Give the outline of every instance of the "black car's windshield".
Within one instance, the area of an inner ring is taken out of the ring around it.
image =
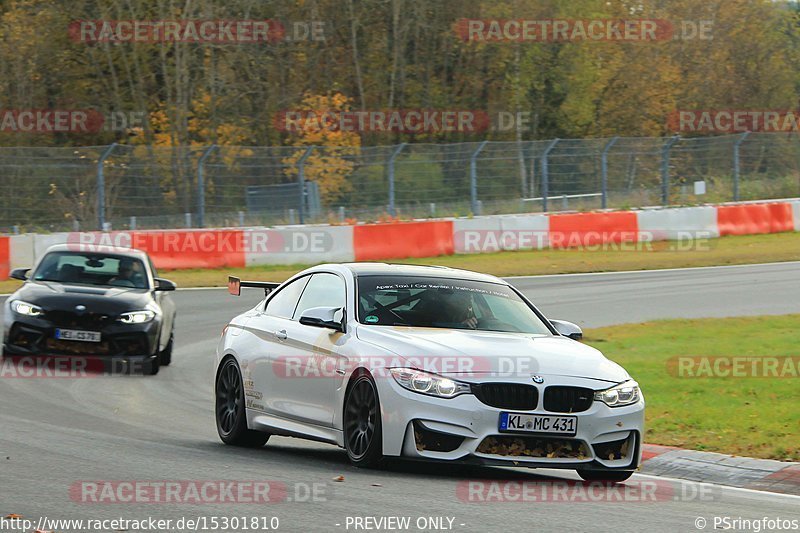
[[[123,287],[146,289],[148,285],[147,277],[143,262],[133,257],[93,253],[87,253],[66,251],[48,253],[42,260],[33,275],[33,280],[92,285]]]
[[[457,329],[469,329],[489,331],[516,332],[547,335],[552,333],[533,310],[508,286],[493,283],[442,278],[407,276],[360,276],[358,280],[359,300],[359,321],[364,324],[375,325],[395,325]]]

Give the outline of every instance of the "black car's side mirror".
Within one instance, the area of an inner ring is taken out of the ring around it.
[[[581,340],[583,337],[582,329],[575,324],[570,322],[559,320],[549,320],[559,334],[570,338],[574,340]]]
[[[169,280],[162,278],[154,278],[155,284],[155,291],[174,291],[177,287],[175,283]]]
[[[314,307],[306,310],[302,315],[299,322],[304,325],[333,329],[340,332],[345,332],[343,307]],[[341,317],[337,320],[337,314]]]
[[[24,268],[18,268],[12,270],[9,275],[10,278],[24,281],[28,280],[27,273],[31,269]]]

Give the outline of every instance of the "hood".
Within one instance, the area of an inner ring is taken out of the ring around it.
[[[579,342],[561,336],[541,336],[530,334],[432,328],[375,326],[358,325],[356,334],[358,338],[394,353],[403,358],[411,366],[451,377],[457,377],[472,374],[492,374],[498,376],[529,376],[534,374],[579,377],[617,383],[630,378],[627,372],[619,365],[607,359],[600,351]]]
[[[42,282],[28,281],[8,299],[10,300],[22,300],[39,306],[47,311],[56,310],[72,311],[76,305],[80,304],[87,307],[87,312],[107,314],[116,314],[139,309],[145,309],[147,305],[152,299],[150,292],[146,289],[139,289],[123,287],[109,287],[65,284],[57,282]]]

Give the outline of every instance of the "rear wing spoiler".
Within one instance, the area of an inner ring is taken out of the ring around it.
[[[275,282],[245,281],[240,280],[238,277],[230,276],[228,278],[228,292],[233,295],[238,296],[241,294],[241,287],[263,288],[265,296],[278,287],[281,283]]]

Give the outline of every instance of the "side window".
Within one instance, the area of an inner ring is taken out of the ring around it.
[[[312,276],[301,297],[293,318],[297,321],[307,309],[318,307],[345,307],[346,293],[344,281],[337,275],[325,273],[317,273]]]
[[[301,294],[309,280],[309,276],[304,277],[294,281],[282,289],[269,300],[266,305],[265,312],[270,315],[284,318],[291,319]]]

